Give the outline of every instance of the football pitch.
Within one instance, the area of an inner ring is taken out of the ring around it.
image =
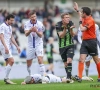
[[[0,80],[0,90],[100,90],[100,83],[98,82],[97,81],[97,76],[93,76],[91,77],[95,80],[90,82],[88,81],[82,81],[82,83],[78,83],[76,80],[75,82],[71,84],[65,83],[57,83],[43,84],[34,84],[28,85],[30,84],[26,85],[21,85],[20,83],[24,80],[22,79],[11,80],[17,83],[16,85],[9,85],[4,83],[3,80]]]

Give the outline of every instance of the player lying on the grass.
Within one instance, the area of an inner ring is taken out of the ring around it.
[[[65,78],[67,77],[61,78],[52,74],[46,74],[43,80],[44,80],[45,83],[73,83],[75,81],[68,79]],[[42,83],[42,76],[39,74],[33,74],[35,75],[27,76],[24,81],[24,82],[21,83],[22,85],[27,84],[35,84]]]

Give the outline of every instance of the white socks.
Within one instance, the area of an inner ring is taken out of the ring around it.
[[[43,77],[45,74],[45,68],[44,64],[39,64],[40,73]]]
[[[39,70],[42,77],[45,73],[45,68],[44,64],[39,64]],[[29,74],[30,76],[31,74],[31,66],[28,67],[27,65],[27,70]]]
[[[28,67],[27,65],[27,70],[29,74],[30,76],[31,74],[31,66]]]
[[[8,64],[5,68],[5,74],[6,72],[5,79],[7,79],[11,70],[12,66],[11,66]]]
[[[85,70],[87,78],[89,75],[89,67],[85,66]]]

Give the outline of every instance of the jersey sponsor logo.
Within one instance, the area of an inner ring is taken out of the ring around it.
[[[66,29],[66,34],[68,31],[68,29]]]

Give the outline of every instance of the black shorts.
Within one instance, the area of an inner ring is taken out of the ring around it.
[[[49,64],[53,63],[53,58],[48,58],[48,62]]]
[[[81,46],[80,50],[80,54],[90,54],[88,55],[94,56],[98,55],[97,44],[97,40],[95,39],[91,39],[87,40],[83,40]]]
[[[74,45],[70,45],[72,46],[69,46],[62,48],[59,49],[61,56],[61,57],[64,63],[65,62],[67,61],[67,58],[69,58],[73,59],[74,53]]]

